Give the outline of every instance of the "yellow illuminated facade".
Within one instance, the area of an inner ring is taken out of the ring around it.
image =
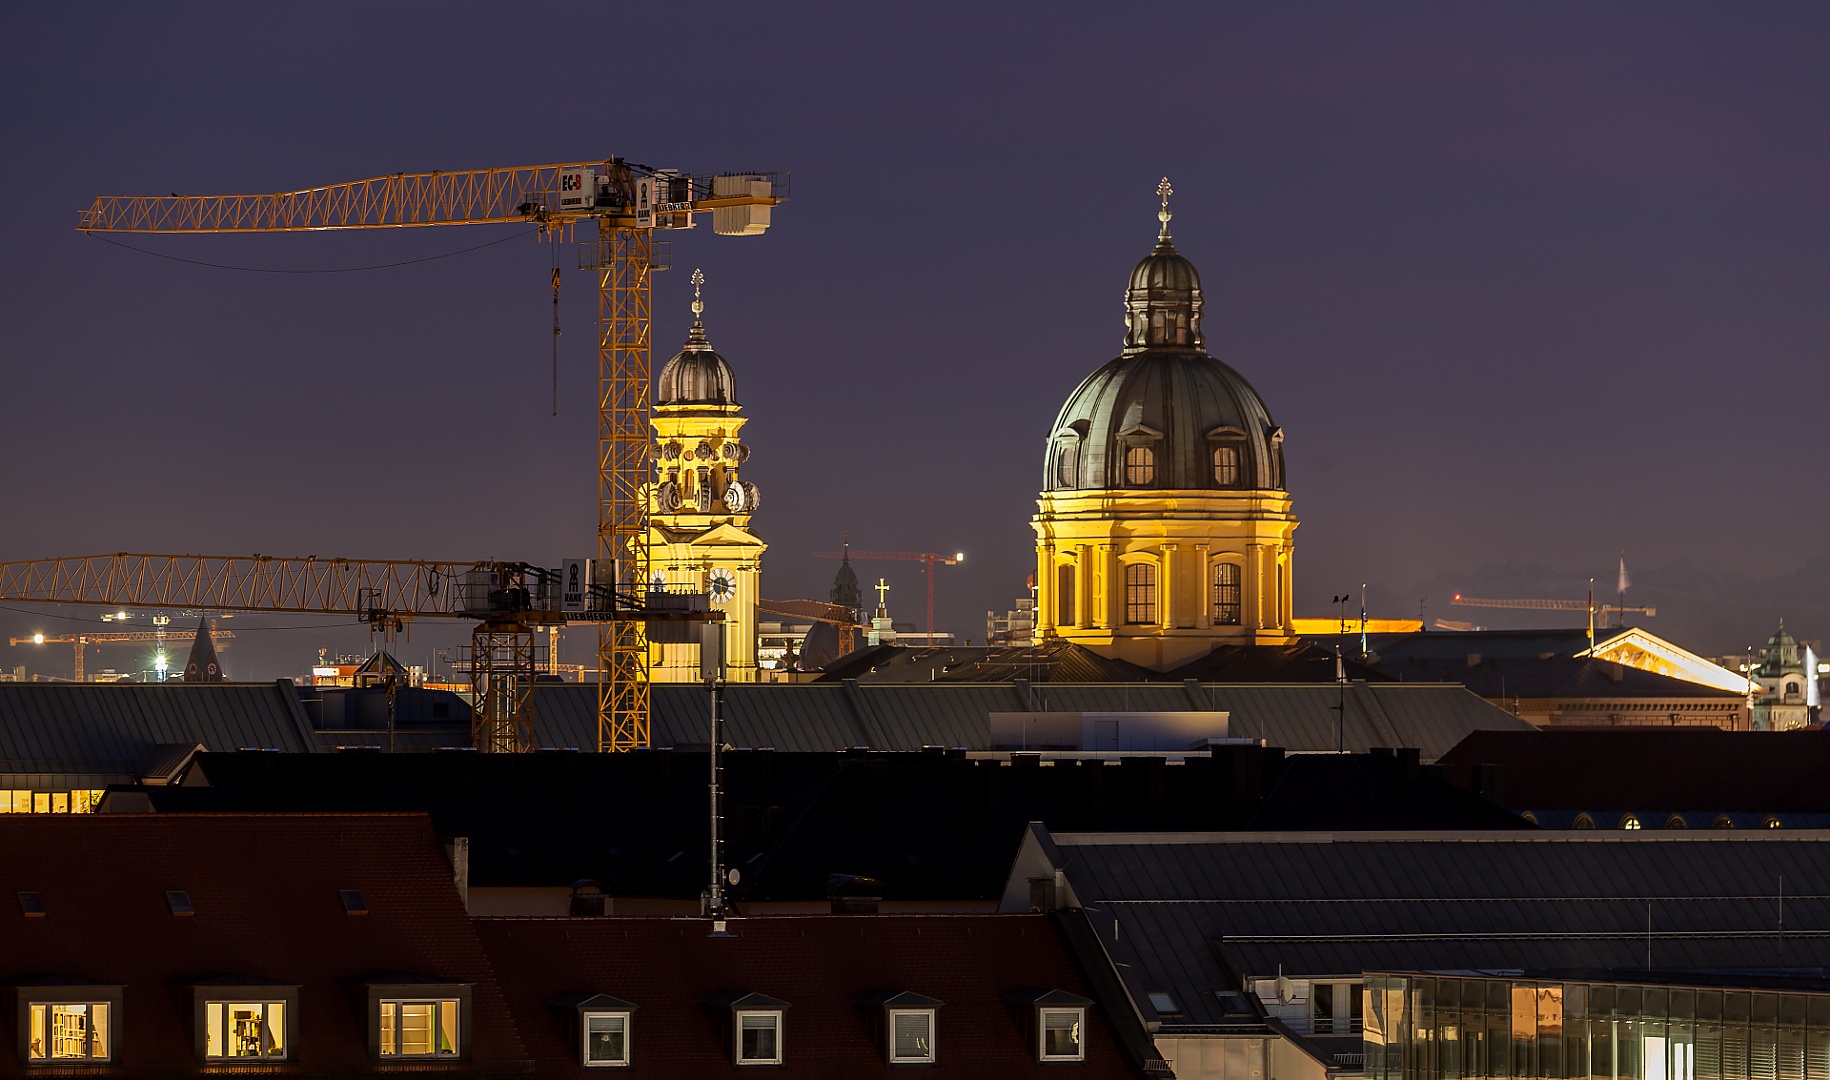
[[[1125,352],[1084,380],[1066,402],[1049,437],[1044,485],[1032,523],[1037,539],[1037,633],[1158,670],[1181,666],[1222,645],[1285,645],[1296,640],[1291,610],[1294,534],[1298,524],[1284,483],[1283,434],[1245,378],[1203,350],[1201,289],[1197,271],[1170,243],[1167,181],[1157,246],[1133,271],[1126,296]]]
[[[650,486],[650,570],[655,582],[669,590],[705,592],[726,615],[725,656],[727,681],[752,682],[758,678],[756,609],[761,557],[767,546],[749,528],[759,498],[755,484],[740,479],[741,466],[750,452],[739,436],[746,421],[734,396],[734,378],[729,365],[706,341],[698,289],[703,277],[695,270],[694,323],[684,349],[666,364],[656,381],[652,420],[655,442],[656,482]],[[651,678],[656,681],[689,682],[701,679],[698,644],[651,644]]]

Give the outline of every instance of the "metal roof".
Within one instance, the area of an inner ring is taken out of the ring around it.
[[[0,787],[45,789],[98,787],[140,779],[171,744],[198,744],[220,751],[257,747],[308,753],[319,748],[289,680],[274,683],[14,683],[0,684]]]
[[[1830,832],[1595,833],[1479,832],[1461,833],[1054,834],[1052,854],[1139,998],[1148,989],[1173,988],[1197,1024],[1219,1021],[1212,994],[1236,988],[1220,962],[1209,964],[1201,954],[1219,951],[1243,977],[1354,975],[1367,970],[1468,969],[1732,969],[1830,967]],[[1777,921],[1783,892],[1784,933]]]

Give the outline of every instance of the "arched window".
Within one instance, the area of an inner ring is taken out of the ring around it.
[[[1735,824],[1732,818],[1725,814],[1716,817],[1712,825],[1713,829],[1731,829],[1735,828]]]
[[[1578,830],[1593,830],[1595,826],[1594,822],[1590,815],[1585,812],[1577,815],[1572,824],[1572,828]]]
[[[1624,830],[1639,830],[1643,827],[1640,819],[1635,815],[1630,813],[1623,816],[1620,821],[1620,828]]]
[[[1222,487],[1236,487],[1239,482],[1239,448],[1235,445],[1218,445],[1213,448],[1212,458],[1213,464],[1213,477],[1216,484]]]
[[[1668,830],[1675,829],[1684,829],[1688,827],[1685,819],[1682,815],[1673,813],[1666,820],[1664,827]]]
[[[1773,829],[1778,829],[1782,827],[1782,822],[1777,816],[1768,816],[1762,823],[1762,828]]]
[[[1136,625],[1148,625],[1156,623],[1156,566],[1148,563],[1137,563],[1126,567],[1125,577],[1126,597],[1126,623]]]
[[[1134,446],[1127,450],[1125,459],[1127,483],[1132,486],[1143,486],[1151,484],[1155,481],[1154,452],[1149,446]]]
[[[1056,486],[1062,488],[1075,488],[1077,481],[1077,446],[1074,442],[1064,440],[1057,445]]]
[[[1056,614],[1056,625],[1073,626],[1076,620],[1075,603],[1076,599],[1075,576],[1075,567],[1064,564],[1057,567],[1056,594],[1055,598]]]
[[[1232,626],[1241,624],[1242,601],[1241,570],[1239,563],[1221,562],[1214,565],[1213,590],[1213,621],[1215,625]]]

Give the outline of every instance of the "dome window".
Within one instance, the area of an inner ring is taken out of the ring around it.
[[[1126,451],[1125,462],[1127,484],[1131,486],[1147,486],[1154,483],[1156,474],[1154,449],[1147,446],[1132,446]]]
[[[1077,486],[1078,463],[1077,445],[1071,440],[1063,440],[1058,443],[1056,462],[1056,487],[1072,489]]]
[[[1227,626],[1240,625],[1242,608],[1242,568],[1238,563],[1222,562],[1214,565],[1213,590],[1213,621],[1216,625]]]
[[[1236,487],[1239,482],[1239,449],[1237,445],[1223,444],[1214,447],[1212,452],[1213,474],[1214,482],[1221,487]]]
[[[1136,563],[1126,567],[1125,575],[1126,603],[1126,623],[1133,625],[1153,625],[1157,622],[1156,567],[1149,563]]]

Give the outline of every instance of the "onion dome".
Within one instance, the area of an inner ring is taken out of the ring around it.
[[[1163,201],[1156,247],[1133,269],[1125,296],[1127,330],[1122,354],[1086,378],[1068,398],[1052,430],[1046,457],[1045,491],[1126,489],[1183,490],[1221,489],[1280,490],[1284,487],[1282,435],[1258,394],[1239,372],[1205,352],[1200,324],[1203,303],[1198,272],[1174,247],[1169,231],[1168,183],[1158,188]]]
[[[694,321],[683,349],[665,364],[656,380],[653,404],[657,406],[701,406],[734,407],[739,405],[734,396],[734,375],[728,362],[709,345],[701,318],[704,307],[700,294],[703,276],[698,270],[694,274],[695,298],[692,305]]]

